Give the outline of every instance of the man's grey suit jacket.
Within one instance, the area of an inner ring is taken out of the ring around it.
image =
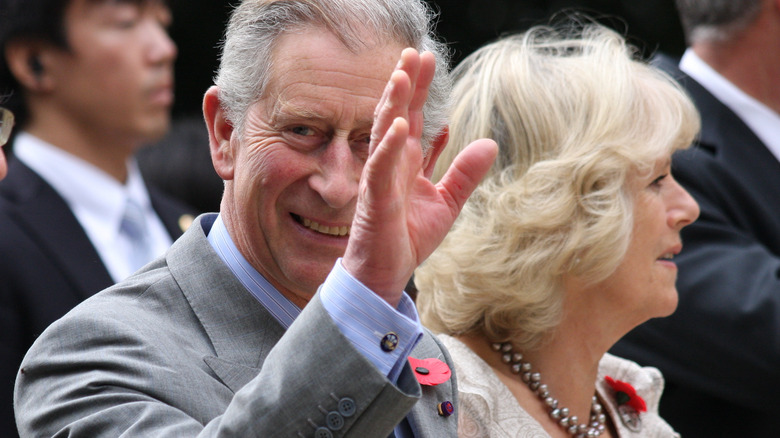
[[[436,387],[420,387],[407,364],[395,386],[342,336],[316,295],[286,332],[255,298],[241,285],[215,253],[205,237],[216,215],[204,215],[160,258],[134,276],[90,298],[47,329],[27,353],[17,378],[15,396],[16,417],[21,436],[217,436],[302,437],[319,436],[386,437],[406,415],[416,437],[456,436],[457,416],[439,416],[436,405],[446,400],[456,404],[455,377]],[[448,352],[427,332],[412,354],[418,358],[440,358],[452,366]]]

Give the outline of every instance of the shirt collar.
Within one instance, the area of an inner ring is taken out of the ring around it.
[[[242,255],[233,242],[219,214],[208,235],[208,240],[218,255],[243,285],[271,314],[286,330],[301,312],[299,308],[277,290],[255,269],[249,263]]]
[[[680,69],[698,82],[715,97],[728,107],[745,123],[776,157],[780,162],[780,115],[770,108],[743,91],[720,74],[699,57],[692,49],[688,48],[685,52],[679,64]]]
[[[137,163],[134,159],[127,160],[128,176],[126,184],[122,184],[104,171],[82,159],[40,139],[26,132],[20,132],[14,143],[14,155],[35,172],[57,191],[78,217],[85,214],[90,216],[104,218],[104,222],[116,224],[115,230],[119,230],[119,225],[128,198],[132,199],[145,210],[151,210],[151,202]]]

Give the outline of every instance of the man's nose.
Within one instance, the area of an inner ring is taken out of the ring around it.
[[[318,170],[310,179],[310,187],[317,192],[329,207],[336,209],[344,208],[354,202],[357,196],[359,181],[363,163],[354,155],[349,143],[346,139],[333,139],[324,151],[319,157]]]

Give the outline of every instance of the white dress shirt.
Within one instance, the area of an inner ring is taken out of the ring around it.
[[[170,235],[152,207],[149,195],[135,160],[128,160],[128,177],[124,185],[97,167],[26,132],[19,132],[14,144],[14,155],[35,172],[58,192],[68,205],[90,240],[114,281],[118,282],[134,272],[131,259],[132,245],[125,234],[120,232],[120,225],[128,197],[143,209],[154,256],[162,255],[172,243]]]
[[[721,75],[700,58],[692,49],[688,48],[685,52],[679,64],[680,69],[698,82],[714,96],[732,110],[757,136],[780,162],[780,115],[767,106],[744,92]],[[777,56],[768,54],[765,56]]]

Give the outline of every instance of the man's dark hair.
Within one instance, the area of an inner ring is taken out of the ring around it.
[[[24,40],[44,42],[67,50],[69,46],[65,26],[65,14],[69,5],[76,0],[0,0],[0,99],[5,107],[14,112],[17,122],[17,126],[22,127],[28,118],[28,111],[23,99],[21,86],[12,74],[6,61],[5,52],[9,43]],[[161,0],[85,0],[90,3],[112,2],[121,3],[142,4],[147,2]],[[37,63],[37,59],[31,59],[30,63]]]

